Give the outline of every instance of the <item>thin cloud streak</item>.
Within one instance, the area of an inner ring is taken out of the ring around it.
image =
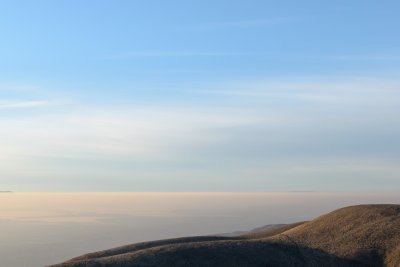
[[[334,95],[326,95],[306,93],[280,93],[268,92],[246,91],[239,91],[217,90],[208,90],[206,91],[194,91],[194,92],[206,94],[214,94],[234,96],[257,97],[264,97],[285,98],[300,99],[309,101],[322,102],[336,102],[340,101],[340,98]]]
[[[4,103],[0,103],[0,109],[11,109],[24,108],[28,108],[39,107],[48,106],[53,104],[47,101],[23,101],[21,102],[14,102]]]
[[[283,24],[287,24],[295,22],[299,20],[299,17],[278,17],[274,18],[256,19],[250,20],[226,21],[214,22],[188,25],[180,27],[180,29],[189,30],[220,30],[240,28],[254,27],[271,26]]]
[[[241,126],[258,123],[257,118],[245,112],[230,110],[222,110],[162,109],[116,109],[111,107],[85,109],[79,107],[79,112],[73,111],[60,115],[49,115],[28,120],[22,119],[19,124],[15,126],[15,120],[3,120],[4,130],[0,133],[0,137],[12,136],[13,138],[7,142],[0,142],[3,148],[0,156],[19,154],[23,157],[42,156],[54,156],[74,158],[112,156],[147,158],[172,157],[171,146],[194,143],[215,143],[222,137],[203,133],[209,129],[225,127]]]
[[[294,21],[294,17],[280,17],[276,18],[262,19],[251,20],[235,21],[221,22],[217,22],[206,24],[203,25],[226,27],[233,27],[238,26],[236,27],[249,26],[258,26],[273,25],[285,23],[292,22]]]
[[[116,55],[107,56],[102,59],[109,60],[126,59],[138,57],[200,57],[229,56],[236,56],[247,55],[244,53],[229,52],[207,51],[173,51],[153,50],[146,51],[136,51],[124,53]]]
[[[377,99],[381,105],[384,101],[387,104],[397,104],[397,100],[400,95],[400,81],[396,79],[377,79],[358,77],[360,78],[300,78],[286,79],[281,81],[277,80],[265,81],[250,81],[246,82],[240,81],[227,83],[213,84],[210,89],[197,89],[187,90],[187,92],[202,94],[210,94],[237,97],[246,97],[255,99],[259,97],[272,98],[325,103],[340,103],[344,104],[357,103],[364,105],[377,104]]]
[[[321,58],[330,60],[343,61],[400,61],[400,56],[396,54],[394,55],[383,55],[372,54],[368,55],[343,55],[329,56],[321,57]]]

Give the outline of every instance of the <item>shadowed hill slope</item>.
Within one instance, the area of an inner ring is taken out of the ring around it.
[[[168,267],[172,266],[176,267],[205,266],[263,266],[271,266],[275,267],[280,266],[291,266],[295,267],[302,266],[313,266],[317,267],[324,266],[341,266],[345,267],[349,266],[363,266],[349,260],[342,259],[319,250],[310,249],[305,247],[296,246],[259,240],[252,240],[248,241],[238,240],[236,241],[223,241],[184,243],[160,246],[128,253],[113,256],[87,260],[82,260],[67,262],[56,266],[74,267],[117,266],[138,266],[145,267],[155,266]]]
[[[221,237],[213,236],[181,238],[140,243],[84,255],[54,266],[60,267],[101,266],[264,266],[389,266],[399,266],[400,258],[400,205],[359,205],[340,209],[319,217],[312,221],[286,225],[236,237]]]
[[[71,259],[69,262],[92,259],[107,257],[129,253],[131,253],[151,248],[169,245],[176,245],[182,243],[186,244],[187,243],[204,242],[211,241],[230,240],[235,239],[230,237],[208,236],[200,236],[196,237],[187,237],[171,239],[153,241],[147,242],[143,242],[135,244],[118,247],[111,249],[92,253],[86,254],[82,256]]]

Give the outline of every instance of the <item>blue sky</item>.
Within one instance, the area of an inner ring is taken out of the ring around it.
[[[18,191],[280,191],[305,190],[328,191],[388,191],[400,189],[400,143],[398,139],[400,132],[400,49],[398,1],[229,1],[5,1],[0,11],[0,188]]]

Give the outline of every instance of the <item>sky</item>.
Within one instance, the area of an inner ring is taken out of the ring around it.
[[[354,191],[383,192],[400,190],[400,34],[399,1],[237,1],[233,0],[193,1],[49,1],[3,1],[0,13],[0,190],[25,191],[165,191],[169,192],[194,191]]]

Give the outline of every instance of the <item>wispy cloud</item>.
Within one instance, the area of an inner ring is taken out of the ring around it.
[[[27,180],[37,178],[48,184],[53,178],[69,185],[71,177],[76,177],[76,183],[93,182],[107,186],[116,180],[136,188],[148,188],[149,180],[155,183],[169,182],[165,189],[186,183],[194,185],[209,183],[209,179],[218,180],[222,188],[231,181],[246,177],[256,184],[274,187],[274,179],[283,178],[294,188],[303,188],[302,181],[323,186],[318,180],[321,176],[332,177],[343,177],[358,183],[361,176],[369,177],[371,187],[378,184],[379,179],[394,179],[398,173],[398,156],[399,146],[397,141],[400,131],[398,100],[400,96],[399,81],[395,79],[349,78],[320,78],[269,80],[235,81],[205,86],[203,90],[195,93],[214,94],[213,102],[206,105],[181,98],[178,106],[165,105],[147,106],[87,105],[77,104],[70,108],[51,113],[42,113],[38,116],[21,112],[12,117],[5,116],[1,117],[0,143],[1,177],[19,177]],[[39,101],[2,103],[10,108],[46,104]],[[340,157],[349,163],[345,168],[342,162],[325,163],[317,161]],[[391,165],[382,165],[376,158],[392,161]],[[344,189],[347,185],[332,185]],[[274,164],[280,168],[273,169]]]
[[[276,18],[261,19],[249,20],[236,21],[218,22],[211,23],[207,24],[203,24],[205,25],[221,27],[239,27],[256,26],[260,26],[273,25],[286,23],[291,22],[292,22],[296,19],[293,17],[278,17]]]
[[[248,90],[245,91],[241,90],[232,91],[228,90],[200,90],[191,92],[198,92],[196,93],[208,94],[225,95],[229,96],[248,97],[256,97],[275,98],[279,98],[294,99],[310,101],[317,102],[337,102],[341,100],[340,97],[336,96],[332,94],[331,95],[327,94],[308,93],[302,92],[304,93],[286,92],[287,93],[254,91]]]
[[[241,81],[216,84],[210,87],[213,89],[206,89],[190,90],[189,92],[204,94],[208,94],[223,95],[235,97],[282,99],[290,99],[300,101],[306,101],[326,103],[357,103],[365,105],[370,104],[384,103],[388,104],[392,103],[397,104],[397,100],[400,95],[400,80],[394,79],[379,79],[360,77],[355,77],[351,78],[347,77],[339,78],[303,77],[304,78],[281,79],[274,79],[262,81]]]
[[[16,159],[15,155],[26,157],[38,156],[74,158],[131,157],[143,160],[165,158],[174,158],[174,148],[187,144],[215,143],[222,137],[215,133],[213,134],[207,133],[208,130],[217,128],[244,125],[256,123],[258,119],[245,112],[227,109],[223,110],[217,109],[210,110],[185,108],[181,109],[167,108],[139,108],[119,109],[115,107],[98,107],[86,108],[80,107],[78,111],[69,111],[65,113],[54,115],[48,115],[32,118],[19,118],[19,124],[15,125],[15,119],[2,119],[3,130],[0,134],[0,144],[2,148],[1,155]],[[6,143],[1,141],[11,137]]]
[[[283,17],[267,18],[247,20],[229,21],[218,21],[198,24],[194,24],[182,26],[181,25],[180,29],[189,30],[219,30],[239,28],[257,27],[268,26],[272,26],[276,25],[292,23],[298,21],[300,17]]]
[[[338,61],[400,61],[400,57],[399,53],[396,53],[391,55],[389,54],[370,54],[350,55],[338,55],[326,56],[320,58],[329,60]]]
[[[50,105],[53,104],[47,101],[20,101],[18,102],[0,102],[0,109],[9,109],[26,108],[41,107]]]
[[[110,60],[120,59],[124,59],[138,57],[201,57],[206,56],[204,57],[215,56],[235,56],[246,55],[243,53],[230,52],[208,51],[176,51],[156,50],[147,50],[143,51],[135,51],[117,54],[104,57],[103,59]]]

